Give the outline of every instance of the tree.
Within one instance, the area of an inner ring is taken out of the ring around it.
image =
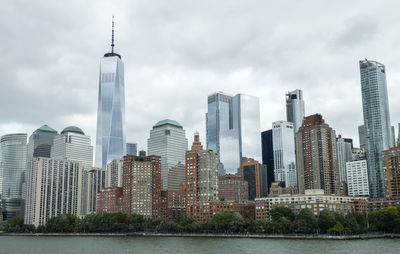
[[[320,212],[318,219],[318,226],[322,233],[327,233],[329,229],[329,228],[333,227],[336,223],[336,221],[334,213],[328,210],[324,210]]]
[[[272,221],[276,221],[280,218],[282,217],[286,217],[288,220],[293,221],[294,221],[295,217],[295,215],[291,209],[287,207],[281,206],[282,207],[277,207],[270,210],[270,214]]]
[[[294,227],[296,232],[307,233],[313,233],[317,230],[318,226],[318,222],[316,218],[309,207],[304,209],[300,210],[294,222]]]
[[[355,215],[353,214],[355,213],[348,213],[345,217],[345,223],[344,225],[346,234],[347,233],[351,233],[355,234],[356,233],[360,233],[360,227],[358,223]]]
[[[50,218],[48,221],[46,225],[46,231],[49,232],[73,232],[76,230],[80,220],[77,216],[70,214],[63,214]]]
[[[344,230],[344,227],[340,221],[337,221],[337,222],[334,227],[329,229],[330,234],[331,233],[338,234],[342,234]]]

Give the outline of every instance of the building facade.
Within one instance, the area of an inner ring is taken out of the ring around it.
[[[360,66],[361,86],[363,112],[366,144],[367,161],[370,190],[371,197],[384,197],[386,194],[384,179],[384,174],[382,162],[382,151],[388,149],[393,146],[391,134],[391,128],[386,80],[386,71],[384,65],[375,61],[370,61],[365,59],[359,62]]]
[[[348,194],[350,196],[369,196],[368,171],[367,173],[367,160],[363,159],[363,160],[352,161],[350,162],[346,162],[346,171]]]
[[[126,153],[125,124],[125,100],[124,77],[124,65],[119,54],[114,53],[114,27],[112,30],[112,36],[111,53],[106,53],[100,63],[99,85],[98,102],[97,120],[96,141],[96,147],[95,166],[101,168],[105,169],[107,164],[114,159],[122,158]]]
[[[249,200],[253,200],[260,197],[265,197],[268,195],[267,182],[267,171],[266,166],[251,158],[247,158],[241,165],[241,178],[248,182],[248,196]]]
[[[137,156],[137,143],[126,143],[126,155],[132,155]]]
[[[25,224],[32,224],[36,226],[45,225],[50,218],[63,214],[73,214],[79,216],[81,215],[82,195],[83,171],[82,162],[68,160],[39,157],[33,157],[31,165],[27,173],[26,191]]]
[[[302,90],[297,89],[295,90],[287,93],[286,96],[286,107],[287,121],[293,123],[293,130],[295,134],[301,126],[304,118],[305,116],[305,107],[303,98],[303,94]]]
[[[51,149],[51,158],[59,158],[69,160],[81,161],[84,169],[91,169],[93,164],[93,146],[91,146],[91,141],[90,136],[85,135],[85,133],[79,128],[75,126],[69,126],[64,129],[59,135],[54,137],[54,143]]]
[[[32,133],[33,134],[29,137],[29,141],[27,147],[27,159],[28,163],[30,161],[32,157],[48,157],[48,159],[51,155],[51,148],[53,145],[54,139],[58,134],[58,132],[47,125],[43,125]]]
[[[273,133],[272,129],[268,130],[261,133],[262,145],[262,164],[266,165],[267,169],[267,186],[268,194],[273,182],[275,182],[274,163],[273,142]]]
[[[114,187],[114,186],[118,187],[122,187],[123,179],[122,181],[123,173],[123,159],[114,159],[109,163],[107,164],[106,177],[106,184],[105,182],[106,187]]]
[[[3,220],[7,220],[16,216],[23,217],[24,210],[22,197],[23,193],[23,184],[25,181],[26,166],[27,146],[27,134],[9,134],[1,137],[1,148],[3,165],[2,203]]]
[[[106,174],[106,170],[99,168],[93,168],[89,170],[84,170],[83,175],[83,182],[82,213],[87,214],[96,213],[97,209],[97,195],[105,186]]]
[[[161,157],[162,186],[164,190],[168,189],[169,185],[177,187],[180,184],[179,179],[183,179],[185,175],[184,167],[175,167],[179,163],[183,165],[185,158],[185,153],[188,149],[188,141],[182,126],[178,122],[167,119],[158,122],[155,124],[150,132],[150,137],[148,140],[148,155],[156,155]],[[169,183],[167,179],[178,180],[178,182]],[[170,171],[174,174],[174,177],[169,177]],[[175,166],[173,170],[170,169]]]
[[[118,187],[114,186],[112,187],[108,187],[104,188],[98,193],[97,194],[97,213],[116,213],[121,212],[121,203],[122,199],[123,191],[122,187]]]
[[[387,196],[390,198],[395,198],[400,199],[400,145],[396,146],[398,147],[394,147],[387,150],[384,150],[382,154],[383,159],[383,167],[385,175],[385,182],[387,189]]]
[[[305,118],[302,125],[296,135],[296,144],[298,179],[298,183],[299,193],[304,194],[306,189],[324,189],[326,194],[339,194],[340,190],[339,173],[338,169],[336,143],[336,132],[326,124],[321,114],[315,114]]]
[[[293,123],[284,121],[280,121],[276,122],[273,122],[273,142],[274,164],[274,177],[275,181],[279,181],[283,183],[287,187],[293,186],[297,186],[296,156],[295,149],[295,141],[293,127],[294,129]]]
[[[337,154],[338,161],[339,179],[341,183],[343,182],[347,182],[346,167],[346,163],[352,161],[352,140],[350,139],[342,138],[342,137],[340,134],[336,140]]]
[[[246,181],[240,176],[235,175],[227,174],[228,175],[218,176],[219,183],[218,181],[218,194],[219,200],[224,201],[232,201],[236,203],[247,203],[249,199],[248,184],[248,182]]]
[[[219,163],[219,174],[222,175],[226,173],[233,174],[238,174],[240,169],[240,165],[243,160],[248,157],[254,158],[259,161],[261,161],[260,125],[259,100],[257,97],[241,94],[230,96],[219,92],[208,96],[208,112],[206,116],[207,149],[212,150],[217,154]]]

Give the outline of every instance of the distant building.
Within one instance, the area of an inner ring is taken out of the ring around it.
[[[90,170],[84,170],[84,177],[83,194],[83,198],[82,213],[87,214],[96,213],[97,209],[97,195],[105,186],[106,170],[99,168],[93,168]]]
[[[366,154],[365,150],[364,150],[361,148],[353,148],[352,151],[352,161],[354,161],[366,159]]]
[[[162,185],[164,190],[168,188],[168,176],[171,168],[175,166],[179,163],[183,164],[185,160],[185,153],[188,148],[188,141],[185,136],[185,132],[182,126],[177,122],[172,120],[166,119],[167,120],[160,121],[155,124],[150,132],[150,137],[148,140],[148,155],[154,155],[161,156],[161,163]],[[178,172],[176,167],[173,173],[175,177],[171,177],[172,180],[177,179],[183,179],[185,172],[183,166],[178,168],[182,170]],[[170,183],[174,186],[178,186],[180,182]],[[181,176],[177,176],[178,173]]]
[[[295,90],[287,93],[286,96],[286,105],[287,121],[293,123],[293,130],[295,134],[301,126],[304,118],[305,116],[305,107],[303,98],[303,94],[302,90],[297,89]]]
[[[352,161],[350,162],[346,162],[347,180],[348,195],[351,196],[369,196],[368,171],[367,173],[367,162],[364,158],[363,160]]]
[[[297,186],[296,156],[295,149],[295,141],[293,127],[293,123],[284,121],[273,122],[273,141],[274,163],[274,176],[275,181],[279,181],[283,183],[286,187],[293,186]]]
[[[383,167],[385,174],[385,181],[387,189],[387,196],[390,198],[395,198],[400,199],[400,145],[397,146],[389,149],[382,152]]]
[[[58,158],[68,160],[72,160],[81,161],[84,169],[91,169],[93,164],[93,146],[91,146],[91,141],[90,137],[86,135],[81,129],[75,126],[69,126],[64,129],[58,136],[54,137],[54,144],[51,150],[51,158]]]
[[[132,155],[137,156],[137,144],[135,143],[126,143],[126,155]]]
[[[9,134],[1,137],[1,148],[3,165],[2,200],[2,205],[3,219],[6,220],[10,219],[15,216],[22,217],[24,212],[22,196],[23,194],[23,183],[25,183],[27,147],[27,134],[17,133],[19,134]]]
[[[267,184],[267,171],[266,166],[251,158],[247,158],[241,165],[241,176],[244,180],[248,182],[248,189],[249,193],[248,197],[250,201],[260,197],[265,197],[268,195]]]
[[[149,156],[145,157],[131,156],[124,156],[123,173],[123,186],[122,207],[122,211],[127,214],[140,214],[147,218],[162,218],[161,187],[161,161],[159,156]]]
[[[222,175],[226,173],[231,174],[238,174],[240,169],[241,162],[246,158],[254,158],[261,162],[261,144],[259,136],[260,134],[260,121],[259,98],[254,96],[239,94],[232,96],[218,92],[208,96],[208,110],[206,117],[207,149],[210,149],[216,153],[218,157],[218,162],[219,174]]]
[[[109,163],[107,164],[106,177],[106,181],[105,183],[106,187],[122,187],[123,181],[122,177],[123,175],[123,159],[114,159]]]
[[[218,185],[219,188],[218,191],[219,200],[224,201],[232,201],[236,203],[244,203],[248,202],[249,198],[248,185],[247,181],[243,180],[241,176],[226,174],[228,175],[219,176],[218,179],[219,180]]]
[[[121,203],[123,191],[122,187],[118,187],[115,186],[111,187],[107,187],[103,189],[98,193],[97,194],[97,213],[114,213],[121,212]]]
[[[83,171],[82,162],[60,159],[37,157],[32,159],[31,167],[28,170],[27,175],[26,190],[25,224],[32,224],[36,226],[45,225],[50,218],[63,214],[71,214],[81,216],[81,199],[82,195]]]
[[[268,193],[271,186],[273,181],[274,182],[275,181],[274,170],[274,163],[273,142],[273,130],[271,129],[272,130],[268,130],[261,133],[262,145],[262,164],[266,165],[267,171],[267,182],[268,188],[267,186]]]
[[[304,194],[306,189],[324,189],[325,193],[330,194],[340,194],[340,187],[338,166],[336,144],[336,132],[326,124],[321,114],[314,114],[316,115],[307,116],[299,130],[296,134],[296,147],[297,159],[298,183],[299,193]]]
[[[286,194],[292,195],[297,194],[297,188],[293,187],[285,187],[281,185],[284,185],[280,182],[273,182],[271,187],[270,190],[268,197],[276,197],[282,195],[288,195]]]
[[[347,182],[346,167],[346,162],[352,161],[352,140],[350,139],[342,138],[342,137],[340,134],[336,140],[337,155],[338,161],[339,179],[341,183],[343,182]]]
[[[360,148],[364,150],[365,152],[367,148],[366,134],[365,131],[365,127],[364,125],[360,125],[359,127],[358,125],[359,142]]]
[[[32,133],[33,134],[29,137],[29,141],[27,147],[27,158],[28,162],[30,161],[32,157],[48,157],[48,159],[51,155],[51,146],[53,146],[54,139],[58,134],[58,132],[47,125],[43,125]]]
[[[390,119],[385,67],[383,64],[365,59],[359,61],[360,69],[363,113],[366,143],[367,162],[370,190],[370,197],[384,197],[386,193],[382,160],[382,151],[394,146],[392,135]]]

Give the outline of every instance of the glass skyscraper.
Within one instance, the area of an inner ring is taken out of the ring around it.
[[[384,65],[375,61],[370,61],[366,59],[359,61],[361,81],[362,103],[363,107],[364,127],[366,146],[367,163],[370,191],[370,197],[384,197],[386,194],[384,179],[384,175],[382,163],[382,151],[389,149],[389,147],[393,146],[393,140],[391,130],[387,89],[386,78],[386,71]]]
[[[232,174],[238,174],[240,170],[240,164],[247,158],[252,158],[261,162],[260,118],[259,107],[259,99],[256,97],[242,94],[238,94],[233,97],[219,92],[208,96],[208,112],[206,116],[207,148],[217,153],[219,162],[218,169],[220,175],[227,173]]]
[[[98,105],[97,122],[96,147],[95,166],[101,168],[105,169],[107,164],[114,159],[121,158],[126,154],[125,127],[125,103],[124,80],[124,66],[120,55],[114,52],[114,26],[113,24],[112,37],[112,48],[111,53],[106,53],[102,59],[100,65],[99,86]]]
[[[126,143],[126,155],[132,155],[137,156],[137,143]]]
[[[296,157],[295,148],[295,140],[293,128],[293,123],[284,121],[273,122],[273,141],[274,163],[274,177],[275,181],[280,181],[285,183],[285,187],[293,186],[297,185]]]
[[[301,126],[305,116],[305,109],[302,90],[297,89],[293,91],[286,94],[286,105],[287,121],[293,123],[294,131],[295,134]]]
[[[27,147],[27,134],[19,134],[9,134],[1,137],[1,147],[3,166],[2,205],[3,203],[2,211],[4,220],[7,220],[13,217],[18,216],[22,217],[24,212],[22,205],[22,192],[23,184],[25,180]]]

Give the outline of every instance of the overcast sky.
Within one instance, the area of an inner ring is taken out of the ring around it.
[[[217,91],[233,94],[241,93],[260,96],[261,131],[270,129],[272,121],[285,120],[285,92],[299,88],[303,90],[307,115],[321,113],[327,122],[337,133],[354,139],[358,147],[357,126],[363,123],[358,60],[366,58],[386,64],[390,111],[392,125],[398,125],[400,109],[400,62],[396,60],[400,53],[400,1],[389,1],[266,1],[218,1],[214,0],[192,1],[183,0],[141,1],[40,1],[4,0],[0,10],[0,96],[0,135],[19,132],[31,133],[45,123],[60,131],[69,124],[78,126],[95,141],[99,67],[100,58],[110,50],[111,16],[115,15],[116,28],[115,51],[120,54],[125,65],[126,118],[127,142],[138,142],[140,149],[146,149],[150,129],[157,121],[169,118],[181,122],[191,145],[193,132],[197,130],[201,132],[201,141],[205,143],[205,114],[207,110],[207,95]]]

